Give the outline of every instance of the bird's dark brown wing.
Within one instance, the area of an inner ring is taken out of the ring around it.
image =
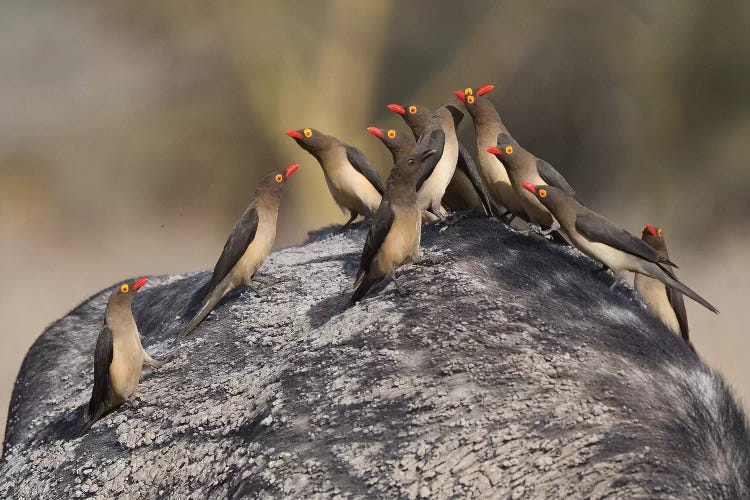
[[[553,166],[541,159],[537,159],[537,170],[540,176],[547,184],[558,188],[571,196],[575,196],[575,192],[563,176],[552,167]]]
[[[255,199],[242,215],[235,225],[230,235],[227,240],[220,256],[214,268],[212,277],[207,288],[207,295],[225,278],[240,259],[254,239],[257,229],[259,220],[257,211],[255,207]]]
[[[90,418],[96,418],[100,410],[105,410],[101,407],[106,405],[108,397],[108,391],[110,384],[109,368],[113,358],[113,342],[112,333],[108,326],[105,325],[99,334],[96,345],[94,359],[94,382],[92,392],[92,396],[89,403],[88,412]]]
[[[439,129],[426,130],[420,138],[413,151],[413,155],[417,156],[417,153],[423,153],[430,150],[434,150],[438,152],[432,155],[425,163],[420,176],[417,180],[416,186],[416,190],[419,191],[425,181],[429,178],[442,155],[445,144],[445,134],[443,130]]]
[[[666,287],[667,297],[676,315],[682,336],[685,341],[689,341],[689,329],[687,315],[683,295],[679,292],[670,287]]]
[[[393,223],[395,216],[390,203],[387,199],[383,199],[371,224],[362,253],[359,269],[357,273],[357,281],[365,273],[369,271],[369,268],[372,263],[389,232]]]
[[[381,195],[385,193],[385,186],[375,170],[361,151],[354,147],[349,145],[345,145],[347,158],[350,164],[372,184]]]
[[[479,173],[475,163],[468,150],[459,141],[459,154],[457,163],[457,167],[468,177],[480,199],[487,215],[492,215],[492,207],[486,187]]]
[[[577,216],[575,224],[577,230],[591,241],[605,244],[625,252],[655,263],[661,262],[658,252],[642,240],[637,238],[607,219],[593,212],[587,212]]]

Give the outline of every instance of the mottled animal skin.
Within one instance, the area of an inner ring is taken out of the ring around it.
[[[91,359],[107,294],[99,293],[50,326],[29,350],[15,385],[0,470],[0,498],[147,497],[376,497],[591,498],[750,498],[750,441],[745,417],[724,381],[649,312],[631,289],[619,283],[611,290],[612,276],[591,273],[599,266],[575,250],[556,246],[485,219],[469,217],[440,232],[437,223],[424,226],[422,242],[425,264],[404,266],[398,273],[402,295],[387,281],[356,306],[345,309],[366,232],[363,226],[349,232],[319,231],[304,245],[273,252],[259,272],[269,282],[259,295],[243,287],[229,294],[160,370],[146,373],[134,397],[95,425],[83,439],[72,439],[90,393]],[[151,279],[133,304],[145,350],[163,359],[174,346],[173,337],[184,323],[184,306],[210,272]],[[695,331],[696,336],[722,333]]]

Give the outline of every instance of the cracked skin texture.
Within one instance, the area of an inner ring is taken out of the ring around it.
[[[108,290],[95,295],[48,328],[28,352],[14,388],[0,473],[0,498],[65,497],[219,497],[372,498],[376,497],[613,498],[734,498],[750,496],[750,442],[745,418],[725,383],[645,309],[630,288],[620,284],[610,290],[611,276],[591,273],[598,265],[574,250],[553,245],[481,218],[467,218],[441,232],[436,224],[425,225],[422,242],[429,265],[407,265],[397,273],[404,297],[390,283],[378,287],[356,307],[345,310],[367,229],[362,225],[343,234],[331,229],[315,232],[306,244],[273,252],[260,270],[262,297],[245,287],[228,295],[160,370],[146,372],[134,398],[96,424],[83,439],[71,439],[90,395],[93,351]],[[135,299],[134,311],[147,351],[161,358],[174,348],[173,338],[183,324],[189,297],[211,274],[153,277]]]

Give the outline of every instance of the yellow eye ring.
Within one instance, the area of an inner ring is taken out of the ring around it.
[[[465,88],[464,90],[464,94],[467,96],[469,96],[473,95],[473,89],[471,88]]]
[[[475,102],[475,99],[473,95],[468,95],[466,99],[467,103],[472,104]]]
[[[282,174],[278,174],[275,176],[275,180],[277,183],[281,183],[283,181],[283,177]]]
[[[122,284],[120,288],[120,291],[123,293],[128,293],[129,291],[129,285],[127,284]]]
[[[545,189],[541,189],[538,191],[539,197],[544,198],[547,196],[547,190]]]
[[[387,135],[388,137],[392,139],[396,137],[396,131],[391,129],[392,130],[388,130]]]
[[[304,136],[308,138],[312,136],[312,130],[308,128],[305,128],[303,132]]]
[[[657,230],[657,234],[660,238],[663,234],[663,232],[661,228],[660,228]]]
[[[415,114],[417,111],[417,107],[412,105],[412,106],[409,107],[408,110],[410,114]]]
[[[506,145],[505,152],[507,154],[512,154],[513,152],[513,147],[509,145],[507,147]]]

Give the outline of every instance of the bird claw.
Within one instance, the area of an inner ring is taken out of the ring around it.
[[[413,263],[418,266],[427,267],[431,267],[443,264],[447,262],[447,259],[438,257],[428,256],[421,256],[413,260]]]

